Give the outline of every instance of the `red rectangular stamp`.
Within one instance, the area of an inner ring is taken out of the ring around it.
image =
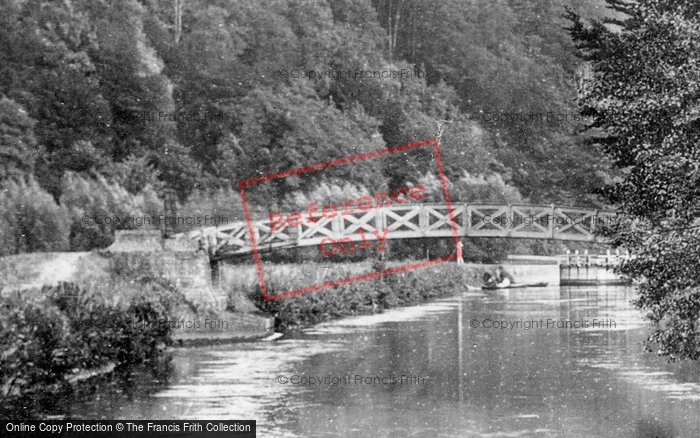
[[[270,247],[288,248],[295,244],[318,245],[320,252],[326,256],[353,251],[357,248],[370,248],[374,246],[376,251],[384,251],[386,239],[420,237],[403,231],[398,220],[402,211],[414,217],[420,212],[413,204],[426,196],[425,188],[419,184],[395,189],[391,193],[381,192],[341,202],[321,205],[317,202],[310,202],[304,212],[283,213],[275,211],[269,213],[266,221],[252,221],[244,190],[247,186],[360,161],[418,148],[431,148],[439,176],[446,213],[440,220],[442,225],[449,225],[447,236],[451,236],[457,249],[459,241],[459,231],[454,219],[438,143],[435,138],[377,150],[247,179],[238,183],[259,284],[262,295],[265,300],[277,299],[417,268],[457,259],[457,253],[356,275],[274,293],[268,293],[259,250],[260,240]]]

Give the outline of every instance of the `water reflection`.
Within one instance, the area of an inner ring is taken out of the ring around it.
[[[272,343],[259,343],[175,351],[173,364],[177,370],[168,387],[150,398],[147,409],[141,403],[123,403],[107,408],[104,417],[125,418],[257,419],[260,436],[294,437],[365,436],[379,437],[536,436],[608,437],[695,436],[700,427],[700,367],[691,363],[667,364],[663,359],[644,353],[642,343],[648,331],[638,312],[631,309],[632,289],[620,288],[571,288],[525,289],[489,294],[473,293],[426,305],[324,324]],[[589,327],[567,328],[484,328],[483,320],[501,321],[589,321]],[[278,382],[279,376],[329,378],[328,382],[312,386]],[[402,383],[362,383],[364,377],[420,376],[421,380]],[[614,325],[591,327],[592,320],[614,320]],[[342,384],[331,384],[331,376],[349,378]]]
[[[172,354],[167,354],[156,362],[134,367],[117,367],[112,374],[95,377],[91,380],[82,382],[76,386],[66,385],[55,391],[30,393],[19,399],[3,403],[0,407],[0,418],[17,420],[24,419],[61,419],[65,418],[82,419],[112,419],[116,415],[122,418],[128,418],[127,412],[139,413],[150,407],[153,396],[167,386],[172,378],[181,372],[180,367],[174,366]],[[148,416],[134,417],[132,418],[149,418]]]

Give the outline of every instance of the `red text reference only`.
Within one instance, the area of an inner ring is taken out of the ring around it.
[[[266,287],[260,255],[255,237],[254,228],[247,202],[245,192],[246,186],[308,172],[316,171],[333,166],[337,166],[421,147],[432,147],[442,188],[442,194],[448,210],[448,219],[451,226],[453,239],[456,246],[459,239],[458,232],[454,219],[438,143],[435,138],[430,139],[341,158],[239,181],[238,186],[242,201],[250,241],[258,278],[262,295],[265,300],[277,299],[340,285],[369,279],[385,275],[428,266],[456,259],[456,253],[423,261],[410,263],[378,271],[374,271],[362,274],[289,290],[273,294],[269,294]],[[289,225],[294,226],[301,218],[301,213],[293,213],[286,217],[278,212],[273,212],[269,217],[272,231],[278,230]],[[409,189],[397,189],[393,194],[396,199],[404,199],[400,196],[418,199],[424,197],[423,187],[417,185]],[[330,206],[325,212],[321,212],[323,217],[328,217],[339,212]],[[315,210],[316,205],[310,204],[310,208]],[[381,204],[379,196],[376,201]],[[372,198],[367,197],[370,203]]]

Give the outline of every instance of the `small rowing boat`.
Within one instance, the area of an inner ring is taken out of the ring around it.
[[[545,287],[549,284],[546,282],[538,282],[536,283],[513,283],[506,286],[499,286],[495,284],[491,285],[486,285],[481,288],[484,290],[509,289],[515,288],[538,287]]]

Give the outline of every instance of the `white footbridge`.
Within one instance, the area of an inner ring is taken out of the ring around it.
[[[562,207],[551,205],[463,204],[455,203],[450,210],[446,204],[424,204],[383,206],[343,215],[339,214],[332,218],[320,217],[315,221],[302,220],[296,225],[273,230],[269,218],[256,220],[235,222],[226,225],[199,229],[177,235],[179,239],[192,239],[198,241],[201,248],[206,249],[213,260],[253,253],[252,238],[258,251],[263,252],[286,248],[317,246],[341,240],[356,242],[383,239],[441,238],[450,237],[476,237],[542,239],[569,241],[594,242],[602,240],[595,231],[614,217],[614,212],[588,208]]]

